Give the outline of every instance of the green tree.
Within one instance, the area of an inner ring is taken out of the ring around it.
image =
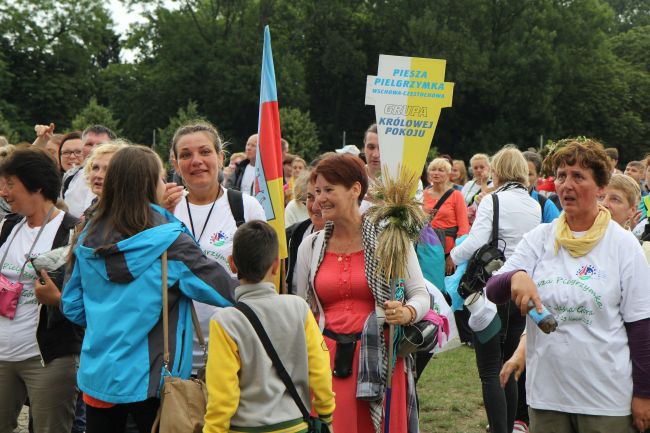
[[[377,55],[380,46],[369,50],[365,42],[374,17],[365,2],[338,0],[316,2],[303,0],[299,2],[304,11],[305,21],[295,27],[304,40],[305,50],[303,55],[305,71],[310,100],[309,108],[311,116],[318,126],[324,150],[331,150],[340,145],[342,131],[346,131],[351,141],[361,141],[364,131],[374,118],[373,107],[365,107],[365,91],[366,75],[376,74]]]
[[[288,141],[290,145],[289,151],[293,154],[299,155],[308,162],[318,156],[321,142],[318,137],[318,130],[315,123],[311,120],[309,111],[303,112],[296,108],[284,107],[279,109],[282,137]]]
[[[203,116],[199,114],[197,104],[195,101],[189,100],[186,106],[178,109],[176,116],[170,118],[168,125],[164,128],[158,128],[158,135],[155,149],[163,161],[167,161],[169,157],[169,153],[174,133],[180,127],[190,122],[206,120]]]
[[[33,139],[33,124],[55,122],[60,132],[69,127],[72,119],[95,92],[98,72],[109,64],[119,61],[119,40],[112,28],[113,24],[104,2],[100,0],[63,0],[59,1],[25,0],[20,1],[0,0],[0,25],[3,29],[0,39],[0,100],[15,109],[4,112],[8,119],[16,128],[22,139]],[[9,72],[8,76],[1,73],[3,69]]]
[[[0,111],[21,139],[33,139],[33,123],[56,122],[58,131],[65,130],[92,96],[114,114],[126,136],[136,142],[150,144],[153,130],[169,132],[165,126],[194,100],[194,109],[215,122],[235,151],[242,148],[246,138],[257,129],[263,26],[270,24],[279,104],[299,111],[282,113],[283,131],[289,135],[293,124],[315,123],[320,152],[338,147],[344,130],[352,142],[360,142],[364,130],[375,118],[374,109],[364,104],[366,76],[376,74],[379,54],[447,59],[446,81],[456,82],[452,108],[443,110],[433,144],[441,152],[465,159],[477,151],[490,152],[511,141],[523,148],[538,142],[540,136],[551,139],[580,135],[593,136],[619,148],[623,159],[638,159],[650,144],[649,7],[648,0],[436,0],[395,0],[391,2],[287,0],[191,0],[175,1],[121,0],[125,4],[145,11],[141,23],[132,25],[124,42],[119,40],[105,6],[100,0],[0,0]],[[137,54],[133,62],[120,62],[120,48],[132,49]],[[292,144],[302,149],[303,139],[289,137]]]
[[[650,25],[650,3],[646,0],[606,0],[606,3],[608,3],[614,11],[616,18],[619,23],[619,28],[624,31],[632,28],[638,26]]]
[[[625,141],[617,143],[619,148],[621,161],[639,160],[650,151],[650,92],[650,24],[630,29],[629,31],[615,35],[611,40],[612,49],[619,60],[619,69],[622,75],[622,79],[627,85],[626,99],[628,108],[622,120],[613,126],[619,129],[619,136],[625,137]]]
[[[107,127],[119,135],[121,132],[119,127],[119,123],[113,116],[113,114],[110,109],[99,104],[98,103],[96,98],[92,97],[87,106],[83,108],[73,120],[71,125],[73,130],[83,130],[87,127],[92,125],[99,124]]]
[[[0,136],[4,136],[8,141],[10,143],[14,143],[18,137],[17,135],[9,123],[0,111]]]
[[[218,119],[217,125],[236,150],[241,148],[247,137],[257,129],[261,62],[264,24],[271,24],[272,40],[278,92],[281,104],[307,109],[309,101],[305,88],[303,61],[295,50],[297,37],[293,37],[288,23],[299,11],[286,1],[275,2],[244,0],[236,2],[221,0],[188,0],[179,9],[171,10],[160,5],[149,12],[144,23],[133,27],[127,46],[138,49],[142,56],[133,67],[111,68],[106,96],[120,118],[125,118],[125,128],[130,136],[139,137],[143,132],[165,124],[178,108],[191,99],[209,119]]]

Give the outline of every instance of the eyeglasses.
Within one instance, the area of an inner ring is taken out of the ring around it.
[[[69,157],[73,154],[76,156],[81,156],[82,154],[82,150],[76,150],[72,151],[62,151],[61,154],[62,156]]]

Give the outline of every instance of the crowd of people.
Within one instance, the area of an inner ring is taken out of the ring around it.
[[[407,274],[394,297],[379,268],[378,239],[384,228],[365,216],[369,208],[382,205],[369,186],[381,179],[381,155],[376,124],[364,133],[362,149],[350,144],[308,162],[289,152],[289,142],[281,140],[285,187],[287,260],[278,258],[278,239],[255,196],[257,133],[248,137],[244,152],[227,156],[217,127],[203,121],[182,125],[173,136],[167,168],[154,150],[124,141],[103,125],[56,135],[53,125],[37,125],[34,144],[0,148],[0,433],[13,433],[23,406],[29,404],[30,432],[150,432],[160,408],[161,387],[165,376],[204,379],[208,393],[204,432],[308,432],[301,403],[334,432],[367,433],[383,431],[388,412],[390,433],[415,433],[420,430],[417,384],[434,350],[402,352],[391,363],[389,327],[405,328],[426,320],[442,327],[445,320],[432,310],[434,301],[454,305],[454,320],[461,342],[475,351],[489,432],[643,432],[650,427],[650,316],[649,265],[650,158],[628,162],[623,174],[617,169],[618,153],[592,139],[559,140],[548,155],[507,145],[491,156],[480,152],[466,162],[440,154],[425,166],[414,198],[427,216],[426,225],[435,235],[439,255],[424,255],[422,239],[406,251]],[[475,295],[467,298],[451,281],[462,277],[480,249],[494,240],[505,262]],[[533,322],[530,311],[553,313],[559,326],[548,335]],[[163,320],[163,298],[168,306],[168,320]],[[207,346],[197,334],[209,335]]]

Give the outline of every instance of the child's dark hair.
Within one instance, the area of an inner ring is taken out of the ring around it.
[[[233,259],[238,272],[238,278],[246,280],[252,283],[257,283],[263,280],[266,274],[275,260],[278,256],[278,238],[273,228],[265,222],[260,220],[254,220],[243,224],[237,229],[233,239]]]

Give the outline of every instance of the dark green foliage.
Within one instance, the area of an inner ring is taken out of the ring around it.
[[[159,128],[157,134],[155,149],[164,162],[168,159],[173,136],[177,129],[189,123],[196,121],[206,120],[198,111],[196,102],[190,100],[186,107],[182,107],[178,109],[176,116],[169,118],[169,124],[164,128]]]
[[[107,127],[119,135],[121,131],[119,127],[119,123],[113,116],[111,110],[98,104],[97,99],[93,96],[90,100],[87,106],[82,109],[76,117],[72,120],[71,129],[83,131],[86,128],[92,125],[99,124]]]
[[[34,123],[56,122],[58,132],[66,129],[92,96],[113,113],[127,139],[151,145],[153,129],[161,131],[188,101],[195,101],[195,108],[220,129],[234,152],[243,149],[246,138],[257,130],[261,56],[264,24],[271,26],[279,105],[300,111],[285,110],[283,127],[290,142],[308,159],[316,153],[340,147],[344,131],[347,142],[361,146],[363,131],[375,119],[374,109],[364,105],[366,76],[376,74],[379,53],[447,59],[446,81],[456,82],[452,108],[443,110],[433,144],[441,152],[466,160],[476,151],[493,152],[506,143],[516,143],[520,148],[537,147],[541,141],[579,135],[592,136],[620,149],[621,161],[638,159],[650,149],[650,3],[646,0],[501,0],[401,0],[378,2],[355,0],[191,0],[175,2],[128,0],[122,2],[146,10],[144,19],[119,40],[103,3],[98,0],[23,0],[18,7],[10,0],[0,0],[0,22],[5,30],[0,38],[0,112],[20,139],[32,140]],[[118,59],[122,48],[137,53],[130,64]]]
[[[280,119],[282,136],[290,143],[289,152],[303,158],[308,163],[319,155],[320,142],[316,125],[311,119],[309,112],[304,113],[297,108],[280,108]]]
[[[1,0],[0,5],[0,26],[3,30],[0,40],[0,99],[3,105],[0,109],[19,135],[21,140],[34,140],[33,124],[55,122],[58,133],[69,128],[72,120],[96,93],[98,75],[101,69],[119,60],[119,46],[118,37],[112,29],[112,21],[102,0],[23,0],[19,1]]]

